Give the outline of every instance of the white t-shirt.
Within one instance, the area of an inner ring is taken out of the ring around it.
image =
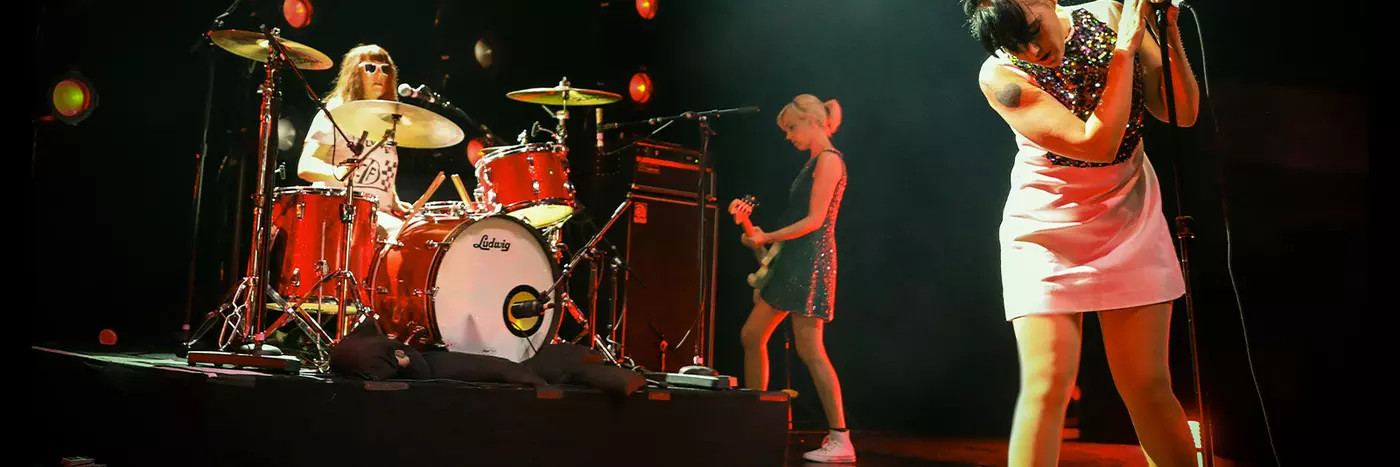
[[[355,191],[376,196],[379,203],[379,211],[389,213],[393,207],[399,163],[398,155],[394,147],[382,145],[373,151],[362,153],[363,162],[355,173]],[[328,163],[335,165],[354,155],[350,145],[359,139],[360,134],[351,134],[349,129],[341,128],[351,140],[347,141],[337,132],[323,112],[318,109],[308,131],[306,141],[332,146],[325,154]],[[344,187],[338,180],[327,182],[316,182],[314,186]],[[378,141],[373,138],[383,135],[370,135],[365,144],[366,151]],[[333,110],[337,104],[328,104],[326,108]]]

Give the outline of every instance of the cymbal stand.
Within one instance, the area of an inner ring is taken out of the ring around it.
[[[562,109],[557,111],[551,109],[545,105],[541,105],[550,116],[558,121],[554,132],[550,132],[558,144],[563,144],[567,137],[566,121],[569,117],[568,110],[568,100],[571,89],[569,88],[570,84],[566,76],[560,81],[559,86],[563,88]]]
[[[241,366],[273,368],[289,368],[284,359],[262,359],[262,345],[265,335],[260,327],[271,288],[267,284],[268,271],[269,229],[271,225],[271,188],[274,184],[272,162],[277,156],[277,124],[279,120],[281,99],[277,83],[279,68],[286,67],[295,69],[279,39],[280,30],[263,25],[261,29],[269,44],[264,80],[258,91],[262,97],[260,108],[258,164],[259,179],[254,197],[253,244],[247,276],[242,279],[231,295],[232,300],[221,305],[216,313],[222,313],[226,328],[232,327],[228,340],[220,343],[220,350],[225,350],[231,343],[244,342],[235,350],[251,353],[254,358],[239,359]],[[189,363],[210,363],[221,360],[210,352],[189,352],[187,356]],[[192,340],[183,345],[186,350],[203,335],[202,331]]]

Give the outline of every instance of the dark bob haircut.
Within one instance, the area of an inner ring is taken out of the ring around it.
[[[989,54],[995,54],[997,50],[1002,49],[1015,53],[1020,51],[1037,37],[1040,31],[1040,19],[1028,23],[1025,10],[1017,0],[961,0],[971,33],[982,45]]]

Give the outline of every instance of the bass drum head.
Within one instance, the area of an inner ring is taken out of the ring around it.
[[[553,285],[560,273],[544,240],[537,231],[511,216],[495,215],[464,223],[452,231],[434,274],[433,295],[434,319],[441,341],[452,351],[495,356],[518,362],[527,359],[552,340],[559,328],[558,306],[549,307],[542,316],[519,318],[511,313],[511,304],[534,300]],[[558,303],[556,291],[548,301]]]

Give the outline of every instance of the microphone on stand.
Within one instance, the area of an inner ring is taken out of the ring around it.
[[[442,99],[434,92],[424,84],[420,85],[417,89],[406,83],[402,83],[397,89],[398,94],[402,97],[414,98],[423,100],[429,103],[437,103]]]
[[[548,297],[542,297],[534,300],[515,303],[509,306],[510,315],[517,319],[523,319],[533,317],[542,316],[545,312],[553,307],[553,304],[548,301]]]

